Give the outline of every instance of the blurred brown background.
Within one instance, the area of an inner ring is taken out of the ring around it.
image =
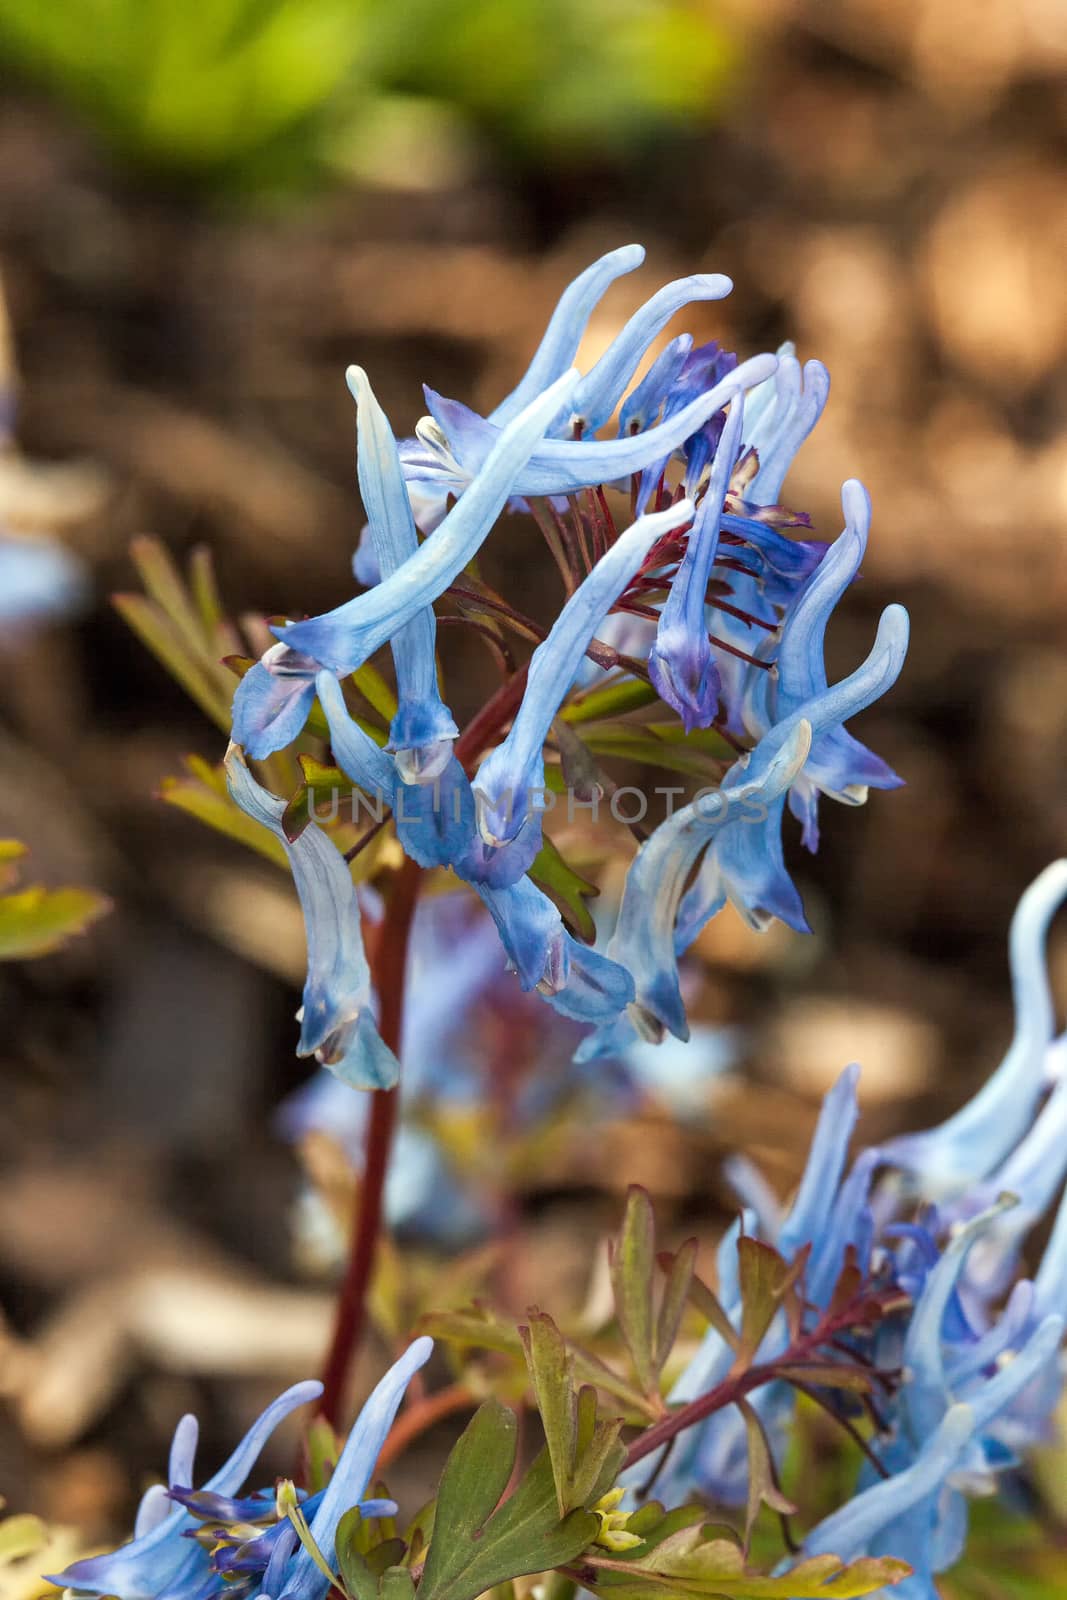
[[[894,598],[912,609],[914,642],[903,680],[860,731],[909,781],[904,791],[826,816],[821,854],[795,862],[816,937],[754,936],[721,917],[702,940],[704,1018],[750,1026],[750,1076],[717,1096],[709,1130],[577,1154],[525,1203],[534,1240],[530,1272],[609,1220],[622,1181],[639,1176],[691,1217],[725,1206],[718,1154],[737,1143],[766,1158],[783,1188],[795,1172],[817,1097],[846,1059],[863,1061],[871,1132],[958,1101],[997,1060],[1011,1030],[1005,930],[1019,892],[1067,843],[1067,296],[1067,16],[1056,0],[832,0],[677,7],[678,44],[628,45],[653,110],[617,89],[594,49],[567,90],[583,114],[544,125],[561,66],[490,94],[452,37],[390,75],[380,38],[373,109],[328,164],[299,161],[275,190],[267,154],[246,172],[154,143],[91,82],[45,67],[13,0],[3,0],[0,38],[11,68],[0,109],[0,268],[17,359],[20,472],[2,479],[3,511],[54,528],[89,567],[92,601],[76,618],[0,643],[0,830],[30,843],[36,878],[94,884],[114,897],[115,912],[62,955],[0,969],[4,1114],[0,1134],[0,1384],[13,1404],[0,1428],[0,1487],[13,1503],[98,1527],[125,1510],[132,1476],[154,1469],[179,1410],[212,1407],[209,1454],[281,1380],[313,1366],[324,1336],[325,1290],[297,1283],[285,1238],[296,1168],[269,1132],[270,1109],[302,1073],[289,1052],[303,945],[284,891],[252,902],[247,859],[153,798],[187,750],[218,760],[221,740],[109,610],[109,592],[134,586],[128,539],[151,530],[178,553],[208,541],[235,611],[316,611],[344,596],[360,517],[346,363],[366,365],[398,432],[421,415],[421,381],[482,407],[517,378],[564,283],[598,253],[634,238],[648,246],[646,267],[613,288],[589,335],[605,341],[637,301],[669,277],[707,268],[730,273],[736,293],[684,323],[747,353],[790,337],[832,370],[832,401],[788,485],[824,537],[838,532],[840,481],[858,475],[875,497],[874,535],[864,577],[833,624],[831,651],[846,666],[865,652],[879,608]],[[506,33],[481,42],[486,82],[509,61]],[[704,50],[707,69],[675,95],[669,75]],[[1061,928],[1052,959],[1067,989],[1067,941]],[[534,569],[516,525],[515,578]],[[538,9],[516,8],[516,53]]]

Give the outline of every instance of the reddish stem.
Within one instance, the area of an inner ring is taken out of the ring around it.
[[[521,703],[527,682],[528,665],[524,665],[515,674],[499,687],[465,727],[454,747],[457,760],[469,770],[477,758],[492,740],[513,717]]]
[[[323,1372],[324,1390],[319,1410],[333,1427],[339,1424],[348,1375],[363,1334],[366,1318],[366,1302],[373,1271],[381,1225],[384,1189],[397,1112],[398,1089],[374,1091],[365,1135],[365,1166],[356,1197],[349,1259],[337,1301],[333,1333]],[[420,881],[420,869],[408,859],[395,876],[374,952],[372,967],[381,1010],[379,1031],[383,1041],[399,1058],[408,942]]]
[[[809,1365],[813,1367],[815,1382],[818,1375],[820,1348],[832,1342],[834,1336],[868,1319],[874,1299],[864,1296],[845,1307],[824,1317],[811,1332],[794,1337],[785,1353],[774,1360],[731,1372],[715,1387],[670,1413],[638,1436],[629,1446],[623,1467],[628,1468],[665,1445],[679,1433],[747,1395],[750,1391],[776,1379],[783,1368],[797,1370]]]

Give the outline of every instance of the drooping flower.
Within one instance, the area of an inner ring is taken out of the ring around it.
[[[349,868],[334,844],[311,818],[294,842],[290,840],[281,822],[287,805],[256,782],[238,748],[231,743],[225,762],[230,796],[244,812],[267,829],[284,845],[304,915],[308,954],[308,973],[304,991],[298,1055],[312,1055],[354,1088],[386,1088],[396,1083],[399,1068],[394,1055],[380,1038],[373,1013],[370,972],[363,947],[359,908]]]

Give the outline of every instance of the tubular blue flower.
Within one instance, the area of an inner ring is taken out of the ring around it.
[[[58,542],[46,538],[16,539],[0,533],[0,623],[9,628],[35,625],[54,617],[62,617],[79,608],[85,601],[88,589],[82,564]]]
[[[799,1188],[784,1218],[779,1221],[777,1204],[759,1179],[759,1210],[745,1207],[745,1230],[773,1245],[788,1260],[806,1246],[811,1247],[809,1270],[817,1271],[820,1250],[833,1234],[851,1200],[848,1183],[842,1188],[841,1180],[858,1112],[856,1096],[859,1070],[855,1065],[846,1068],[824,1099]],[[669,1468],[672,1492],[687,1494],[693,1483],[725,1504],[743,1504],[748,1490],[746,1427],[740,1414],[730,1408],[707,1419],[690,1442],[675,1441],[676,1457]],[[736,1354],[716,1330],[709,1329],[696,1356],[678,1381],[670,1397],[673,1402],[689,1399],[715,1385],[728,1371]],[[771,1439],[782,1441],[795,1409],[792,1390],[784,1383],[771,1383],[750,1397]],[[739,1328],[742,1309],[736,1262],[736,1234],[725,1236],[719,1254],[720,1299],[731,1321]],[[785,1348],[786,1334],[780,1318],[771,1324],[758,1356],[766,1361]],[[804,1277],[809,1300],[811,1277]]]
[[[435,659],[436,619],[429,603],[393,634],[391,644],[397,680],[398,708],[391,727],[389,748],[395,752],[397,771],[404,783],[430,783],[444,771],[459,730],[439,694]],[[362,368],[352,365],[345,376],[357,404],[358,478],[380,576],[383,580],[398,572],[420,547],[393,432]]]
[[[743,419],[743,396],[739,393],[732,397],[728,416],[715,456],[709,486],[701,501],[688,536],[685,555],[672,582],[660,616],[655,644],[648,655],[651,680],[661,698],[680,714],[687,732],[714,722],[722,683],[711,648],[706,618],[706,591],[719,543],[719,523],[739,444]]]
[[[567,602],[548,635],[532,655],[524,698],[506,739],[483,760],[474,782],[479,830],[487,843],[496,846],[512,842],[525,827],[539,835],[541,818],[531,791],[544,789],[543,747],[553,720],[601,620],[641,566],[652,547],[666,533],[690,520],[694,511],[690,502],[683,500],[664,511],[637,520],[598,561],[592,571]]]
[[[1015,1197],[1016,1205],[993,1221],[972,1251],[967,1270],[967,1287],[986,1300],[994,1299],[1016,1274],[1023,1238],[1048,1209],[1067,1175],[1067,1081],[1060,1079],[1025,1136],[988,1179],[976,1185],[951,1208],[950,1215],[964,1217],[992,1204],[995,1197],[1006,1192]]]
[[[690,303],[723,299],[732,291],[732,280],[721,274],[698,274],[666,284],[632,316],[589,372],[582,377],[565,412],[557,421],[555,431],[563,435],[579,436],[594,433],[609,420],[648,347],[675,314]]]
[[[409,857],[424,867],[461,865],[470,851],[475,832],[475,806],[468,778],[449,747],[442,770],[430,782],[406,783],[400,778],[394,758],[379,747],[349,714],[338,682],[331,673],[322,671],[317,680],[318,695],[329,725],[331,746],[339,766],[358,788],[374,799],[380,814],[385,806],[392,807],[398,839]],[[518,876],[528,862],[518,869]]]
[[[347,863],[329,839],[311,819],[295,841],[289,839],[282,824],[287,804],[269,793],[253,778],[238,747],[231,743],[225,760],[228,790],[238,806],[275,836],[285,848],[304,915],[308,952],[308,974],[304,989],[298,1055],[313,1055],[353,1088],[390,1088],[397,1080],[399,1068],[394,1055],[380,1039],[372,1011],[370,974],[363,947],[359,908]]]
[[[696,397],[675,414],[642,433],[606,440],[590,437],[578,440],[546,438],[532,451],[514,477],[511,493],[517,496],[560,496],[628,477],[668,458],[726,404],[733,390],[745,390],[765,380],[775,369],[776,357],[764,353],[739,364],[728,377]],[[465,406],[426,387],[425,394],[433,424],[420,430],[421,447],[401,446],[401,457],[409,486],[442,487],[465,498],[470,491],[465,485],[476,481],[499,437],[498,428]]]
[[[757,453],[758,471],[745,491],[746,499],[753,505],[771,506],[778,502],[787,472],[801,445],[815,426],[825,406],[829,391],[829,374],[820,361],[808,361],[802,369],[791,348],[782,347],[778,355],[778,367],[750,411],[746,444]]]
[[[667,1029],[681,1039],[688,1037],[688,1026],[678,980],[676,922],[686,884],[700,855],[736,830],[754,826],[751,819],[786,788],[807,755],[811,730],[807,723],[798,719],[771,748],[755,753],[742,779],[729,780],[741,764],[734,767],[718,792],[698,798],[663,821],[641,847],[627,874],[617,925],[608,946],[608,955],[633,974],[637,996],[628,1016],[641,1036],[656,1039]]]
[[[398,779],[394,761],[349,714],[339,682],[331,672],[321,670],[313,681],[313,692],[317,692],[329,728],[331,748],[339,767],[352,782],[369,797],[390,807],[394,805]]]
[[[60,1587],[91,1594],[118,1596],[118,1600],[157,1600],[164,1595],[176,1600],[194,1600],[210,1577],[208,1552],[184,1536],[197,1526],[191,1513],[174,1505],[151,1529],[115,1551],[76,1562],[48,1580]],[[230,1496],[240,1489],[275,1428],[296,1409],[317,1399],[323,1388],[317,1381],[295,1384],[263,1411],[224,1465],[204,1484],[203,1493]],[[185,1488],[192,1476],[196,1437],[196,1419],[185,1416],[176,1429],[170,1463],[170,1483]]]
[[[693,348],[692,335],[681,334],[671,341],[655,359],[644,376],[635,386],[621,406],[618,432],[621,437],[644,431],[658,420],[665,401],[679,376]]]
[[[929,1577],[929,1550],[937,1509],[937,1501],[950,1474],[956,1469],[974,1434],[975,1416],[970,1406],[963,1404],[951,1406],[910,1466],[865,1490],[824,1520],[805,1539],[801,1555],[834,1554],[847,1563],[866,1555],[892,1554],[911,1561],[920,1580]],[[915,1596],[935,1593],[930,1587],[913,1589]],[[898,1536],[903,1536],[907,1547],[902,1550]]]
[[[559,912],[545,894],[526,877],[502,890],[478,883],[473,884],[497,926],[501,941],[525,991],[535,988],[562,1014],[584,1022],[605,1023],[615,1018],[633,1000],[633,981],[626,969],[614,961],[578,943],[564,928]]]
[[[777,673],[773,687],[776,720],[798,710],[828,687],[824,661],[825,631],[834,608],[857,574],[865,551],[870,523],[870,501],[865,489],[857,480],[849,480],[841,490],[846,529],[831,546],[805,586],[783,630],[776,658]],[[856,805],[865,803],[869,788],[889,789],[901,786],[902,780],[883,761],[838,724],[816,740],[803,772],[790,790],[789,807],[803,824],[803,843],[813,851],[818,845],[818,802],[820,793],[841,803]]]
[[[313,658],[277,642],[248,671],[237,686],[233,702],[233,739],[254,759],[262,759],[293,741],[303,728],[315,698],[315,679],[320,666]]]
[[[328,1563],[333,1561],[336,1530],[343,1514],[363,1498],[382,1447],[411,1377],[428,1362],[434,1342],[426,1336],[416,1339],[380,1381],[364,1405],[344,1447],[310,1525],[311,1536]],[[275,1600],[283,1594],[290,1600],[324,1600],[331,1585],[309,1553],[301,1547],[282,1571],[271,1575],[271,1587],[261,1591]]]
[[[275,631],[283,642],[337,673],[353,671],[442,593],[477,552],[515,486],[515,481],[555,412],[571,393],[578,374],[567,372],[502,430],[492,429],[494,437],[462,497],[434,533],[401,566],[372,589],[328,613]]]
[[[705,856],[697,879],[682,902],[677,937],[679,948],[686,948],[727,899],[756,930],[764,928],[774,916],[803,932],[807,927],[799,897],[782,858],[781,825],[785,799],[784,792],[769,802],[765,818],[757,824],[726,829]],[[813,744],[874,702],[894,684],[902,668],[907,651],[909,628],[908,615],[902,606],[891,605],[882,614],[873,648],[865,662],[849,677],[806,702],[772,727],[748,758],[748,764],[736,763],[723,782],[721,793],[727,796],[735,784],[751,781],[763,761],[770,759],[800,720],[810,723]]]
[[[1022,896],[1010,926],[1009,955],[1015,1006],[1015,1027],[1011,1044],[1001,1064],[978,1093],[960,1111],[935,1128],[889,1141],[881,1150],[884,1160],[908,1171],[930,1193],[949,1195],[984,1178],[1006,1159],[1025,1134],[1044,1088],[1045,1061],[1055,1025],[1045,957],[1045,942],[1052,917],[1067,895],[1067,858],[1047,867]]]
[[[612,282],[641,266],[645,257],[644,247],[631,243],[607,253],[578,275],[564,291],[554,311],[538,348],[524,376],[516,387],[490,414],[490,420],[500,426],[508,423],[539,394],[568,369],[573,362],[592,312]]]

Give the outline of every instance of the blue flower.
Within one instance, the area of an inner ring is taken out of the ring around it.
[[[575,278],[560,298],[536,353],[520,383],[490,414],[490,420],[499,425],[505,425],[572,365],[592,312],[612,282],[639,267],[646,257],[642,245],[630,244],[605,254]]]
[[[298,1055],[313,1055],[353,1088],[387,1088],[396,1083],[399,1069],[394,1055],[380,1038],[372,1011],[370,973],[363,947],[359,908],[349,868],[336,847],[311,819],[293,842],[282,825],[287,803],[270,794],[253,777],[238,747],[231,743],[225,762],[230,796],[245,813],[273,833],[286,850],[304,916],[308,953],[308,973],[304,991]]]
[[[390,747],[395,753],[398,776],[406,783],[427,783],[440,776],[451,756],[451,746],[459,731],[438,690],[435,655],[436,619],[429,603],[393,634],[391,644],[397,679],[398,707],[390,732]],[[357,402],[358,476],[380,578],[385,579],[399,571],[420,546],[393,433],[363,370],[355,366],[348,368],[347,382]]]
[[[650,677],[661,698],[679,713],[687,732],[715,721],[722,682],[712,652],[706,617],[706,591],[718,549],[720,520],[740,442],[744,410],[743,398],[739,393],[732,398],[728,418],[714,458],[711,478],[688,536],[685,553],[661,611],[656,640],[649,654]]]
[[[846,529],[828,551],[802,591],[782,632],[776,660],[777,672],[773,692],[775,721],[798,710],[827,687],[824,659],[825,631],[834,608],[857,574],[865,551],[870,521],[870,501],[864,487],[852,479],[841,490]],[[803,771],[789,793],[790,808],[803,824],[803,843],[813,851],[818,845],[818,801],[820,793],[847,805],[864,804],[869,788],[892,789],[903,783],[888,765],[839,725],[828,729],[815,743]]]
[[[718,848],[732,833],[747,828],[761,832],[757,821],[783,792],[805,758],[810,740],[810,725],[798,720],[775,745],[760,752],[742,778],[740,764],[733,768],[719,791],[693,801],[660,824],[640,849],[628,872],[617,924],[608,947],[608,954],[633,974],[637,997],[629,1015],[640,1036],[657,1039],[666,1029],[685,1040],[689,1033],[679,985],[677,965],[677,917],[693,867],[703,852]]]
[[[464,494],[435,531],[403,564],[369,591],[326,614],[276,631],[285,644],[306,652],[338,674],[354,670],[444,592],[480,548],[510,494],[517,491],[514,484],[556,410],[573,391],[576,373],[565,373],[502,430],[491,429],[494,436]]]
[[[634,974],[638,1001],[630,1016],[637,1028],[654,1038],[664,1027],[684,1039],[687,1026],[677,976],[677,953],[686,950],[709,918],[729,899],[753,926],[762,927],[775,915],[795,926],[806,927],[798,896],[782,859],[781,824],[785,793],[807,761],[811,743],[891,687],[903,663],[908,634],[907,613],[892,606],[883,614],[874,646],[866,662],[841,683],[817,695],[773,727],[750,754],[733,765],[718,791],[696,800],[667,818],[642,846],[628,872],[619,920],[607,952]],[[703,860],[692,888],[685,889],[702,854]]]
[[[745,491],[745,497],[752,505],[771,506],[778,502],[786,475],[800,446],[814,428],[825,406],[829,391],[829,374],[819,361],[807,361],[802,370],[791,343],[779,348],[776,372],[753,395],[749,408],[746,443],[754,453],[758,469]]]
[[[483,761],[474,782],[479,830],[487,843],[494,847],[509,843],[524,829],[540,837],[540,808],[534,791],[543,797],[544,781],[543,747],[555,716],[603,617],[640,568],[655,544],[664,534],[690,520],[694,511],[690,502],[683,499],[663,512],[638,519],[607,551],[565,605],[544,642],[538,646],[531,659],[525,693],[509,734]]]
[[[80,1592],[117,1596],[121,1600],[180,1600],[198,1595],[211,1574],[207,1551],[186,1537],[197,1526],[191,1513],[154,1492],[143,1501],[138,1516],[138,1532],[133,1541],[110,1553],[78,1561],[48,1581]],[[232,1496],[240,1489],[272,1433],[290,1413],[318,1398],[323,1388],[317,1381],[295,1384],[263,1411],[224,1465],[203,1485],[203,1494]],[[197,1437],[196,1419],[188,1415],[178,1424],[170,1456],[169,1483],[179,1488],[190,1488]]]
[[[696,881],[684,899],[679,917],[678,942],[684,949],[728,899],[751,926],[762,930],[774,916],[800,931],[808,930],[800,898],[782,861],[781,826],[785,802],[784,791],[771,801],[761,822],[725,830],[715,847],[706,854]],[[908,614],[902,606],[892,604],[882,613],[873,649],[864,664],[842,682],[808,699],[770,727],[745,764],[737,763],[724,780],[721,792],[725,798],[736,784],[752,782],[762,763],[771,759],[801,720],[811,724],[813,751],[827,734],[839,732],[843,723],[875,701],[895,683],[905,660],[909,634]],[[807,761],[791,778],[792,785],[806,772]]]
[[[285,1518],[277,1520],[275,1491],[265,1489],[234,1501],[271,1433],[289,1413],[321,1395],[322,1384],[307,1381],[291,1388],[262,1413],[224,1467],[198,1491],[190,1492],[196,1437],[195,1419],[186,1416],[179,1424],[171,1454],[169,1509],[162,1512],[159,1492],[143,1501],[137,1537],[117,1551],[77,1562],[48,1581],[81,1593],[118,1596],[118,1600],[213,1600],[217,1596],[293,1596],[295,1600],[324,1600],[330,1584]],[[356,1420],[325,1489],[311,1497],[301,1497],[313,1540],[327,1562],[333,1562],[336,1529],[343,1514],[357,1504],[367,1516],[396,1514],[393,1502],[364,1499],[374,1467],[410,1379],[428,1360],[434,1344],[425,1336],[414,1341],[373,1390]],[[216,1524],[211,1549],[194,1538],[198,1524]],[[247,1525],[269,1521],[261,1534],[249,1540]]]
[[[546,438],[529,454],[513,478],[512,495],[557,497],[629,477],[669,458],[727,404],[733,392],[748,389],[766,380],[776,367],[776,357],[764,353],[739,364],[726,378],[698,395],[677,412],[643,432],[604,441],[593,436],[572,439]],[[465,406],[426,387],[425,395],[431,419],[420,425],[417,442],[401,444],[401,457],[410,490],[458,493],[462,504],[500,438],[500,429]]]
[[[986,1177],[1011,1153],[1028,1129],[1045,1086],[1045,1060],[1054,1032],[1054,1015],[1044,951],[1048,927],[1056,910],[1067,896],[1067,860],[1057,861],[1044,870],[1023,895],[1013,918],[1008,946],[1015,1006],[1015,1026],[1011,1045],[1001,1064],[977,1094],[962,1109],[936,1128],[894,1139],[883,1147],[883,1158],[913,1174],[929,1193],[951,1194]]]
[[[336,1529],[344,1513],[363,1499],[376,1462],[410,1379],[429,1359],[434,1342],[426,1336],[416,1339],[380,1381],[360,1411],[310,1524],[310,1535],[327,1562],[333,1563]],[[331,1586],[308,1551],[300,1547],[291,1560],[265,1577],[261,1593],[275,1600],[284,1595],[290,1600],[324,1600]]]
[[[80,562],[57,542],[46,539],[16,539],[0,534],[0,622],[6,626],[31,625],[68,614],[84,601],[86,592],[85,574]]]

